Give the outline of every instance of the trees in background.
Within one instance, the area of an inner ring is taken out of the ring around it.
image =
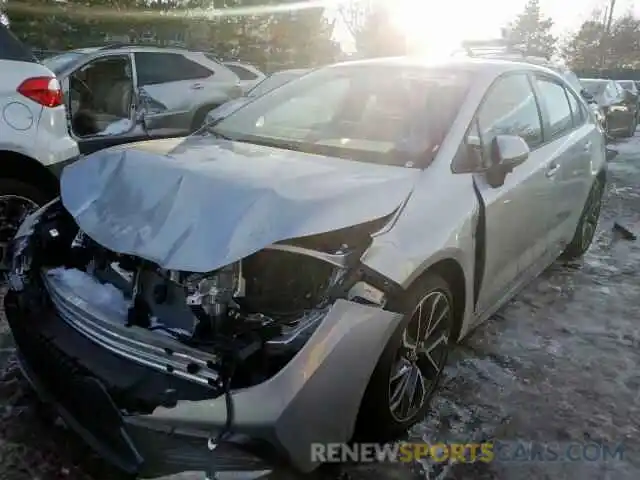
[[[354,32],[355,42],[358,56],[367,58],[374,57],[382,57],[403,55],[407,53],[407,49],[406,38],[398,28],[391,22],[391,17],[383,6],[376,6],[368,11],[366,17],[360,26]]]
[[[558,39],[550,32],[553,26],[553,20],[545,17],[541,11],[538,0],[529,0],[524,9],[503,31],[503,38],[513,45],[521,45],[527,55],[551,57],[559,53],[574,70],[634,68],[640,69],[640,19],[629,13],[613,20],[609,34],[606,33],[605,19],[597,13],[583,23],[578,31],[570,35],[562,48],[557,48]],[[567,8],[572,8],[568,3]]]
[[[332,61],[340,52],[339,46],[332,40],[333,27],[325,17],[321,8],[276,12],[267,9],[270,4],[294,3],[292,0],[67,0],[61,3],[48,0],[5,0],[4,9],[15,34],[33,48],[59,50],[104,44],[115,39],[136,42],[144,41],[170,45],[180,44],[190,48],[216,52],[222,57],[236,57],[264,67],[266,63],[282,64],[280,68],[298,66],[311,66]],[[234,7],[242,9],[241,14],[233,14]]]
[[[610,32],[606,35],[604,23],[595,19],[591,19],[583,23],[581,27],[569,40],[562,50],[562,55],[570,66],[577,70],[600,68],[604,69],[627,68],[640,68],[640,20],[629,13],[613,21]]]
[[[102,44],[113,39],[128,39],[133,42],[145,41],[169,44],[183,44],[190,48],[212,51],[265,66],[272,65],[276,68],[311,66],[331,62],[341,55],[340,47],[332,40],[333,26],[320,8],[280,12],[264,11],[266,5],[296,2],[290,0],[0,0],[0,20],[9,21],[12,29],[23,41],[35,48],[57,50]],[[558,39],[552,34],[553,20],[543,15],[538,0],[528,0],[522,12],[503,31],[503,36],[510,44],[522,46],[527,54],[549,57],[559,52],[575,70],[599,68],[640,68],[640,20],[629,13],[614,20],[607,36],[603,19],[594,17],[584,22],[578,31],[570,35],[562,49],[557,49]],[[407,44],[402,32],[392,23],[391,18],[381,2],[355,0],[349,5],[348,22],[360,57],[396,56],[407,53]],[[240,14],[216,15],[232,12],[234,8],[244,9]]]
[[[503,30],[503,37],[509,44],[521,46],[527,55],[537,56],[541,56],[549,58],[555,53],[557,38],[551,32],[553,25],[553,20],[544,16],[541,11],[538,0],[528,0],[524,8],[523,12],[518,15],[515,20],[508,25]]]

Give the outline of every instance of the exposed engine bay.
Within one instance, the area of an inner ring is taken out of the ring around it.
[[[30,236],[19,238],[14,248],[14,265],[10,280],[16,290],[38,282],[48,285],[47,278],[65,283],[76,292],[86,291],[85,302],[97,304],[101,302],[114,314],[109,317],[118,327],[147,332],[149,341],[166,350],[167,340],[179,343],[195,356],[201,351],[208,359],[200,364],[188,364],[187,371],[195,376],[201,368],[222,372],[233,369],[234,388],[257,384],[278,372],[306,342],[335,300],[341,297],[383,307],[384,297],[381,291],[363,288],[358,268],[359,259],[371,241],[371,234],[381,228],[389,219],[384,218],[345,229],[272,245],[208,274],[166,270],[142,258],[112,252],[99,245],[80,230],[73,219],[59,202],[49,207],[35,225]],[[213,388],[222,386],[214,374],[204,377]],[[32,274],[36,271],[42,272],[41,277]]]

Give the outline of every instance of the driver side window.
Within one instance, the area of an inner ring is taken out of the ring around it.
[[[462,149],[454,161],[453,170],[461,173],[485,169],[490,166],[492,142],[497,135],[517,135],[524,139],[532,150],[543,143],[542,129],[538,105],[528,78],[524,73],[506,75],[496,80],[490,88],[478,110],[474,119],[468,130]]]
[[[71,118],[71,127],[74,134],[78,137],[85,137],[107,135],[116,135],[124,133],[133,127],[133,83],[130,59],[126,56],[111,56],[97,59],[81,67],[69,77],[69,111]]]
[[[526,74],[511,74],[496,81],[490,90],[483,104],[478,111],[477,118],[479,133],[486,153],[496,135],[516,135],[522,137],[532,150],[543,143],[541,122],[537,102]]]

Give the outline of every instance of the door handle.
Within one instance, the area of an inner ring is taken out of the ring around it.
[[[546,172],[545,174],[547,178],[552,177],[557,173],[560,168],[560,165],[556,162],[552,162],[547,168]]]
[[[590,141],[589,141],[585,143],[584,148],[585,151],[590,151],[592,146],[592,142]]]
[[[196,83],[191,85],[191,89],[195,90],[199,90],[204,88],[204,86],[203,85],[199,83]]]

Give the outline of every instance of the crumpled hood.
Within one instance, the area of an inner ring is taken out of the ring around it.
[[[61,196],[64,206],[73,216],[81,229],[99,244],[115,252],[142,257],[168,269],[196,272],[208,272],[232,263],[276,242],[335,230],[377,219],[390,214],[406,199],[420,173],[417,169],[370,164],[228,141],[206,136],[183,139],[159,140],[117,147],[94,153],[67,167],[61,176]]]

